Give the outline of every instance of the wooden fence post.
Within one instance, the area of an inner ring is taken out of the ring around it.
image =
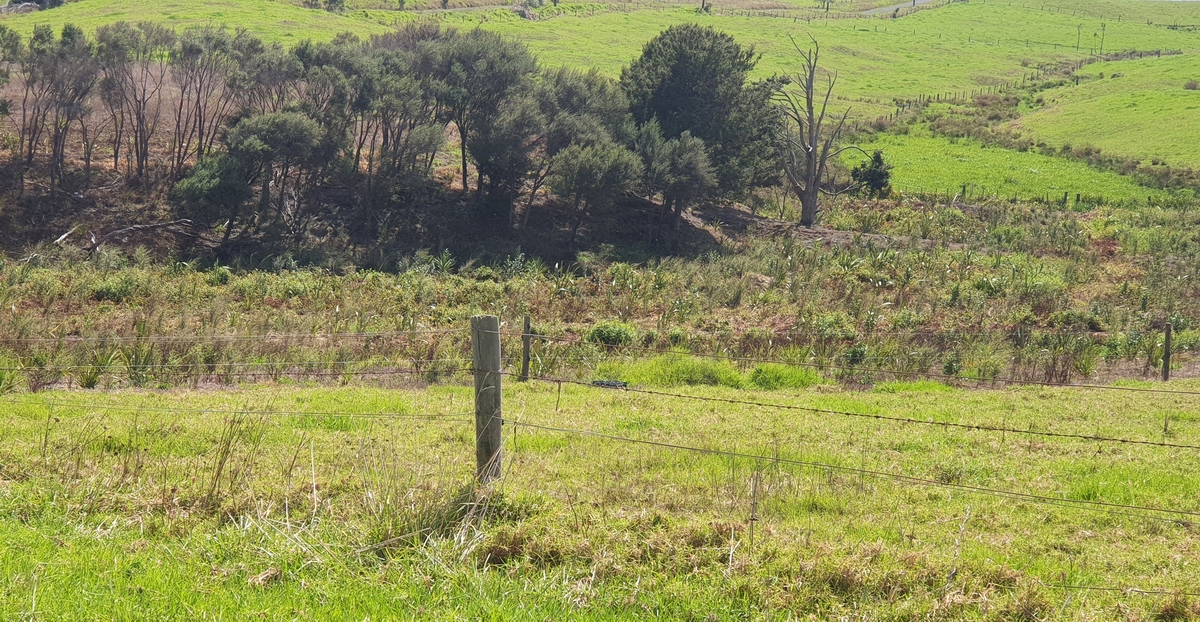
[[[524,318],[524,324],[522,336],[522,362],[521,373],[519,379],[523,382],[529,380],[530,354],[532,337],[531,330],[531,318],[527,314]]]
[[[1170,380],[1170,363],[1172,344],[1172,339],[1173,325],[1168,321],[1165,330],[1165,334],[1164,347],[1162,359],[1162,378],[1165,383]]]
[[[501,476],[502,417],[501,398],[501,347],[499,317],[479,314],[471,319],[475,391],[477,482],[485,484]]]

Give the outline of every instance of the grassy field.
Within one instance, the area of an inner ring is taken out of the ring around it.
[[[52,10],[1,17],[0,23],[15,29],[27,37],[35,25],[47,24],[57,27],[70,22],[91,31],[101,25],[122,21],[134,22],[143,21],[161,22],[176,28],[210,25],[242,28],[267,40],[292,45],[305,39],[328,40],[342,32],[353,32],[366,36],[385,32],[389,29],[374,22],[304,8],[275,0],[79,0]]]
[[[472,464],[471,390],[457,385],[395,390],[258,385],[223,391],[59,392],[4,398],[0,470],[0,610],[15,618],[290,618],[436,617],[618,619],[965,619],[1040,620],[1187,619],[1190,603],[1173,590],[1195,590],[1197,523],[1164,513],[1087,505],[1094,502],[1200,511],[1200,483],[1193,450],[948,429],[914,424],[900,427],[849,417],[675,399],[537,382],[506,385],[506,475],[493,489],[470,491]],[[1200,443],[1200,406],[1185,396],[1051,389],[962,391],[931,383],[885,385],[869,393],[819,389],[774,392],[692,387],[685,393],[939,421],[1194,444]],[[626,438],[767,456],[759,461],[520,427],[518,423],[600,432]],[[967,486],[1034,494],[1058,501],[1022,500],[969,492]],[[845,469],[918,477],[931,482],[924,486]]]
[[[1200,78],[1200,68],[1192,55],[1177,56],[1095,64],[1078,72],[1082,83],[1048,90],[1039,93],[1045,103],[1029,111],[1011,124],[1015,128],[1054,145],[1095,146],[1105,151],[1145,160],[1159,159],[1172,166],[1200,167],[1200,146],[1192,137],[1200,135],[1200,120],[1195,112],[1200,106],[1200,90],[1187,90],[1184,85]]]
[[[892,172],[892,186],[900,191],[913,192],[962,194],[964,184],[970,197],[989,196],[1061,199],[1065,191],[1073,204],[1077,193],[1092,198],[1088,201],[1103,203],[1098,198],[1104,197],[1105,201],[1163,199],[1168,193],[1139,185],[1126,176],[1094,169],[1083,163],[1036,153],[988,147],[970,139],[955,139],[928,135],[918,127],[908,135],[878,134],[860,146],[867,151],[882,150],[894,168]],[[864,158],[861,154],[849,152],[842,157],[847,166],[853,166]]]

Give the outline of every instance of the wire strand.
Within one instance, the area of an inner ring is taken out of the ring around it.
[[[1058,383],[1045,381],[997,378],[989,379],[975,379],[932,372],[909,371],[828,364],[799,362],[775,359],[714,354],[683,352],[628,345],[620,348],[656,354],[689,356],[719,360],[745,362],[782,364],[790,366],[867,373],[875,373],[936,379],[961,382],[990,383],[1053,387],[1077,388],[1093,390],[1101,390],[1200,396],[1200,391],[1179,390],[1088,384]],[[577,344],[586,343],[581,340],[568,340],[529,335],[533,337]],[[525,336],[514,334],[510,336]]]
[[[1193,522],[1141,513],[1155,512],[1183,517],[1200,517],[1200,512],[1143,506],[1061,498],[961,484],[950,483],[913,476],[861,468],[833,465],[825,463],[694,447],[672,443],[629,438],[594,431],[555,427],[525,422],[507,422],[511,425],[617,441],[706,454],[815,468],[821,468],[855,474],[886,478],[913,484],[950,489],[1071,508],[1090,510],[1182,524],[1190,526]]]
[[[876,414],[871,414],[803,406],[727,398],[709,397],[627,387],[612,387],[577,381],[537,376],[530,379],[551,383],[563,383],[603,389],[707,402],[712,402],[787,410],[791,410],[902,423],[945,427],[978,431],[1009,433],[1056,438],[1065,438],[1083,440],[1091,442],[1108,442],[1180,449],[1200,450],[1200,445],[1196,445],[1081,434],[1050,432],[975,424],[953,423]],[[506,375],[516,375],[511,372],[499,372]]]
[[[217,409],[162,407],[90,403],[67,401],[54,399],[34,400],[5,398],[2,402],[12,404],[21,404],[33,406],[76,408],[92,410],[143,412],[179,413],[238,415],[289,416],[307,416],[361,418],[407,419],[439,419],[474,418],[474,413],[359,413],[344,411],[301,411],[246,409]]]

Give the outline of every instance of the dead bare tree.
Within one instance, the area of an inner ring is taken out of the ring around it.
[[[170,66],[178,98],[174,116],[174,131],[172,137],[170,166],[172,178],[179,178],[190,161],[199,160],[211,150],[226,117],[235,103],[237,94],[232,84],[239,64],[235,38],[222,28],[207,26],[183,31],[179,44],[172,52]],[[244,33],[240,32],[235,37],[245,37]]]
[[[802,204],[800,226],[813,227],[819,210],[820,194],[835,195],[840,191],[827,191],[821,187],[827,173],[829,160],[848,150],[863,150],[853,145],[834,149],[834,145],[841,136],[849,113],[849,108],[839,117],[828,117],[829,103],[837,81],[837,72],[828,75],[823,97],[818,92],[818,66],[820,47],[816,40],[812,38],[812,47],[804,51],[793,38],[792,42],[803,61],[803,68],[794,80],[800,92],[781,91],[777,97],[785,120],[780,140],[785,158],[784,171],[789,185]],[[831,128],[826,126],[827,121],[836,121]]]
[[[97,29],[97,38],[103,73],[101,84],[102,100],[113,124],[113,148],[114,170],[119,164],[122,141],[127,139],[133,156],[136,177],[141,178],[146,175],[149,164],[151,142],[157,132],[162,112],[164,90],[169,78],[168,64],[170,51],[175,42],[175,33],[164,26],[142,22],[134,26],[123,21]]]

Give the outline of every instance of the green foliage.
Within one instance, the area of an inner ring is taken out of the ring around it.
[[[812,368],[787,365],[775,363],[758,364],[750,373],[748,380],[752,385],[765,390],[794,389],[803,389],[823,383],[824,379],[818,371]]]
[[[606,321],[593,326],[588,332],[586,336],[587,341],[612,347],[630,345],[635,342],[637,335],[637,329],[632,325],[626,323],[611,321]]]
[[[850,173],[854,182],[860,185],[859,193],[870,198],[881,198],[886,197],[891,193],[890,178],[890,172],[893,167],[884,161],[882,152],[877,149],[869,159],[855,166]]]
[[[773,138],[777,116],[771,112],[770,97],[777,85],[747,84],[747,77],[757,62],[753,47],[742,47],[729,35],[708,27],[685,24],[669,28],[645,44],[640,57],[621,72],[621,83],[629,100],[633,117],[642,125],[656,120],[664,138],[681,138],[687,133],[708,147],[708,155],[722,192],[737,194],[766,183],[764,179],[777,176]],[[708,179],[707,170],[701,178]]]
[[[199,228],[207,228],[229,219],[227,231],[232,230],[245,204],[252,196],[252,191],[247,181],[249,174],[243,164],[234,158],[223,154],[219,154],[202,160],[175,187],[172,196],[180,216],[191,219]]]
[[[741,388],[746,385],[746,380],[736,367],[729,362],[681,355],[665,355],[657,357],[629,362],[607,362],[599,364],[595,374],[598,378],[625,382],[635,386],[671,387],[701,385]]]

